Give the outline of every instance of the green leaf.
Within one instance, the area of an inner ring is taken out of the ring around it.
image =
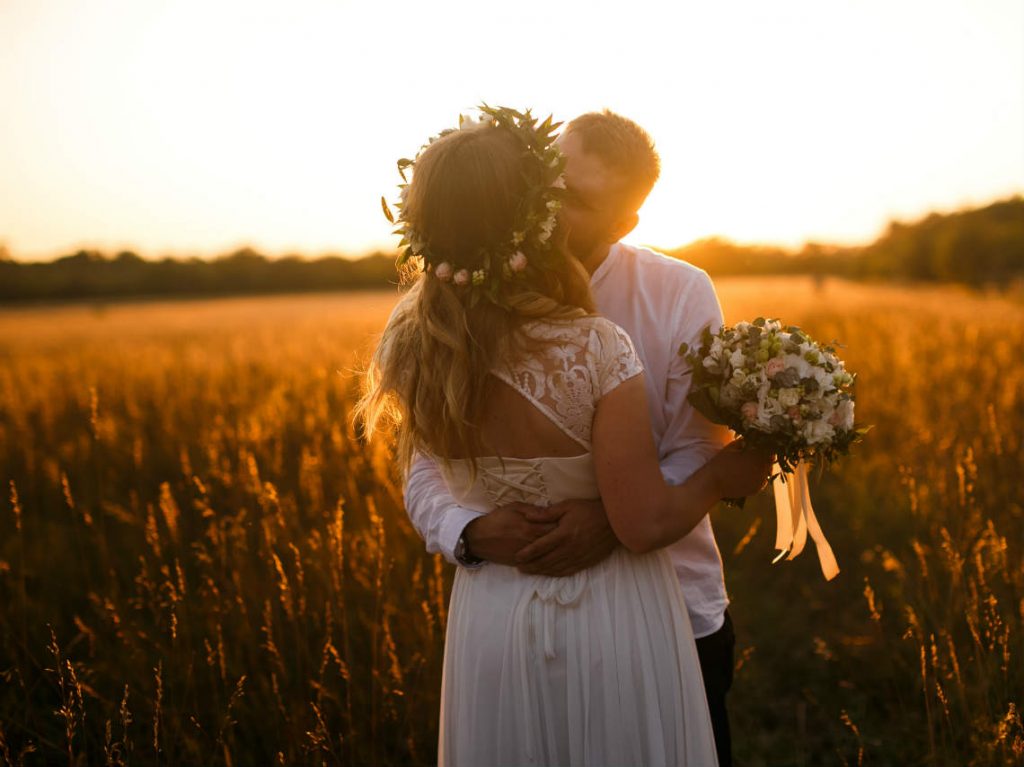
[[[712,400],[708,389],[700,389],[702,390],[692,391],[688,396],[688,400],[698,411],[712,422],[720,424],[728,424],[728,419]]]
[[[395,224],[395,219],[392,213],[384,196],[381,196],[381,203],[384,215],[391,224]]]

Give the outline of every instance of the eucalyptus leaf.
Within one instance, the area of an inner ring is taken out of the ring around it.
[[[800,383],[800,378],[799,373],[795,367],[788,367],[775,375],[772,379],[775,385],[781,388],[790,388],[796,386]]]

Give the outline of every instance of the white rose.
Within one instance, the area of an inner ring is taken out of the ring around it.
[[[762,401],[760,411],[767,416],[769,420],[772,415],[780,415],[784,412],[785,408],[779,399],[769,396]]]
[[[730,354],[729,359],[730,365],[735,369],[743,368],[747,361],[745,355],[741,349],[737,349]]]
[[[854,420],[854,400],[847,399],[840,402],[832,415],[831,422],[837,427],[845,431],[849,431],[853,428]]]
[[[778,401],[783,407],[788,408],[797,405],[800,400],[800,393],[798,388],[783,388],[779,390],[778,397]]]
[[[783,359],[787,368],[792,367],[796,369],[801,379],[812,376],[814,367],[801,356],[794,354],[786,354]]]
[[[835,387],[833,376],[822,368],[815,367],[812,374],[818,383],[820,388],[824,391],[833,390]]]
[[[842,428],[849,430],[854,427],[855,419],[855,404],[853,400],[845,400],[841,409],[843,415],[843,419],[841,423]]]
[[[829,441],[832,437],[834,433],[833,427],[825,420],[815,419],[805,423],[803,429],[803,435],[808,444],[811,445]]]

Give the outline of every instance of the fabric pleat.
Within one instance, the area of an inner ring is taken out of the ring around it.
[[[458,569],[452,591],[444,661],[439,763],[447,767],[522,767],[528,765],[583,767],[671,766],[714,767],[717,758],[696,649],[679,582],[664,550],[638,556],[620,548],[599,565],[565,579],[526,575],[513,568],[492,563],[477,569]],[[507,459],[500,470],[509,475],[509,483],[553,501],[569,497],[593,497],[593,474],[588,455],[574,458]],[[472,502],[472,488],[494,485],[492,478],[466,483],[460,503]],[[487,508],[489,491],[480,489],[479,505]],[[480,468],[486,475],[491,469],[485,461]]]

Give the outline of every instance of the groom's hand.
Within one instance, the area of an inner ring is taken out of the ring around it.
[[[518,552],[517,565],[520,572],[556,577],[567,576],[594,565],[606,558],[619,544],[610,526],[602,504],[599,500],[567,500],[545,508],[530,507],[526,515],[528,520],[538,523],[557,523],[553,530]]]
[[[519,563],[516,556],[522,549],[555,529],[554,522],[530,520],[527,515],[532,511],[538,508],[524,503],[513,503],[498,508],[470,522],[464,530],[468,550],[471,555],[493,563],[515,566]]]

